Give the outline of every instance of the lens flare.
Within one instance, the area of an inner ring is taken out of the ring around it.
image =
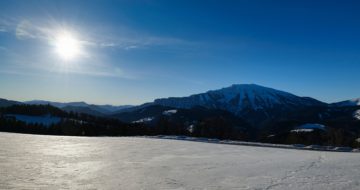
[[[63,32],[57,36],[55,40],[55,45],[56,53],[63,59],[67,61],[72,60],[79,56],[79,55],[81,52],[81,45],[79,41],[71,33],[67,32]]]

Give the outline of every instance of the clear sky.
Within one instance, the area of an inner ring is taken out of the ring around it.
[[[15,100],[28,100],[39,99],[64,102],[73,101],[83,101],[99,104],[140,104],[157,98],[173,96],[184,96],[241,83],[253,83],[286,91],[302,96],[310,96],[326,102],[330,102],[360,97],[360,1],[341,0],[337,1],[311,0],[259,1],[255,0],[221,1],[171,0],[157,1],[153,0],[95,1],[64,1],[0,0],[0,97]]]

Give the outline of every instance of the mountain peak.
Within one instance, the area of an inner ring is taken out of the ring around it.
[[[301,97],[282,91],[262,86],[255,84],[233,84],[231,86],[216,90],[209,91],[205,93],[198,94],[192,95],[188,97],[176,98],[172,98],[158,99],[153,102],[156,104],[172,107],[183,108],[190,108],[196,106],[202,106],[208,108],[213,108],[225,110],[229,111],[236,114],[240,113],[245,110],[267,110],[280,105],[280,107],[288,107],[307,106],[323,104],[321,102],[314,99]]]
[[[78,101],[80,102],[73,102],[65,103],[70,105],[73,106],[85,107],[90,105],[88,104],[87,103],[83,101]]]
[[[266,88],[266,87],[253,83],[247,83],[249,84],[246,83],[244,84],[233,84],[229,87],[262,87]]]
[[[225,87],[221,89],[218,90],[225,90],[229,89],[241,91],[250,91],[248,90],[253,91],[275,91],[282,92],[282,91],[267,87],[256,84],[234,84],[228,87]],[[216,90],[214,91],[219,91],[217,90]]]
[[[359,106],[360,104],[360,98],[354,98],[356,99],[351,99],[350,101],[358,104]]]
[[[360,106],[360,98],[356,98],[354,99],[348,100],[335,103],[332,105],[339,106]]]

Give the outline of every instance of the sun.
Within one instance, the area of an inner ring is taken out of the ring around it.
[[[72,60],[73,60],[80,55],[81,51],[81,44],[79,40],[72,34],[68,32],[61,32],[55,39],[55,50],[58,55],[63,59],[67,61]]]

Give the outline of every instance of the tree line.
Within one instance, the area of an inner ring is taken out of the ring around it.
[[[0,131],[8,132],[53,135],[84,136],[141,136],[146,135],[150,136],[157,135],[178,135],[198,137],[262,142],[284,144],[300,144],[309,145],[314,144],[328,146],[339,146],[360,147],[360,121],[328,121],[325,125],[330,126],[326,131],[316,129],[311,132],[301,133],[290,132],[292,128],[300,124],[299,121],[284,121],[271,124],[270,130],[247,127],[240,127],[236,125],[229,119],[220,115],[216,116],[207,117],[195,122],[190,123],[172,119],[171,117],[163,116],[156,118],[151,124],[143,123],[125,123],[115,118],[105,117],[99,117],[86,114],[71,112],[66,112],[50,105],[15,105],[10,107],[0,108]],[[18,114],[35,116],[50,115],[62,118],[60,122],[47,125],[39,123],[28,123],[20,121],[8,116],[10,114]]]

